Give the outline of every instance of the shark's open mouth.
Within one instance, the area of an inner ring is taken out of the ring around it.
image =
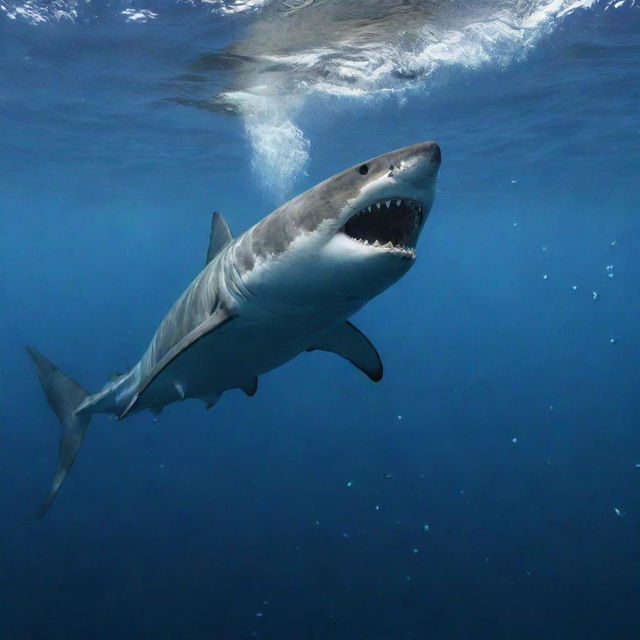
[[[376,202],[364,208],[355,214],[346,222],[341,231],[352,239],[369,246],[389,250],[400,255],[411,257],[415,257],[415,247],[423,219],[423,207],[418,201],[405,199],[390,199]]]

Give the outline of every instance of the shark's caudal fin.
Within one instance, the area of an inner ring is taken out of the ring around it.
[[[43,516],[55,498],[76,456],[91,418],[91,414],[78,416],[73,411],[86,399],[88,394],[82,387],[54,365],[36,350],[30,347],[25,347],[34,363],[49,405],[57,416],[62,426],[60,443],[58,464],[49,495],[38,513],[38,519]]]

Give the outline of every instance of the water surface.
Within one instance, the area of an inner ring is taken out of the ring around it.
[[[3,395],[0,440],[0,637],[4,639],[220,638],[309,639],[483,638],[631,639],[639,636],[640,479],[639,328],[640,12],[636,2],[420,2],[139,2],[0,1],[0,169]],[[163,314],[204,263],[211,210],[221,211],[238,234],[288,198],[346,167],[391,149],[429,138],[444,150],[438,193],[412,272],[353,319],[378,347],[385,364],[385,378],[378,386],[330,354],[310,353],[263,377],[255,398],[231,392],[209,413],[196,402],[169,407],[157,422],[144,413],[122,423],[96,418],[56,505],[41,523],[33,520],[54,471],[58,429],[22,347],[31,343],[91,390],[138,359]]]

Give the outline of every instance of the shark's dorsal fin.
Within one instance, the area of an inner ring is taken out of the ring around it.
[[[379,354],[369,339],[350,322],[345,322],[321,337],[308,351],[319,350],[332,352],[348,360],[367,375],[370,379],[376,382],[383,378],[383,367]]]
[[[218,254],[223,247],[233,240],[233,238],[228,225],[222,215],[215,211],[212,216],[211,224],[210,237],[206,261],[206,265]]]
[[[258,385],[258,378],[254,377],[248,381],[240,387],[245,393],[248,396],[253,396],[256,394]]]
[[[220,329],[235,317],[224,307],[219,307],[209,317],[172,347],[155,365],[147,377],[142,380],[128,405],[118,418],[123,419],[142,400],[144,395],[161,375],[174,379],[173,386],[175,390],[175,399],[180,400],[190,396],[188,387],[179,381],[175,381],[175,376],[172,376],[172,370],[179,366],[180,357],[198,341]]]

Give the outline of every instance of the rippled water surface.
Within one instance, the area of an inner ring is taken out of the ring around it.
[[[640,8],[634,0],[491,0],[484,2],[289,0],[112,2],[0,0],[0,274],[3,402],[0,437],[0,639],[152,638],[309,640],[314,639],[486,638],[629,639],[640,637],[640,403],[640,266]],[[93,391],[139,358],[163,314],[204,264],[211,210],[223,211],[234,233],[240,233],[287,199],[350,165],[420,140],[438,140],[444,153],[437,196],[411,272],[354,318],[383,355],[386,378],[377,386],[329,354],[309,353],[262,378],[256,397],[230,392],[210,413],[189,402],[167,408],[158,421],[143,413],[123,422],[96,418],[56,505],[37,525],[34,516],[54,472],[58,429],[22,347],[31,343]]]

